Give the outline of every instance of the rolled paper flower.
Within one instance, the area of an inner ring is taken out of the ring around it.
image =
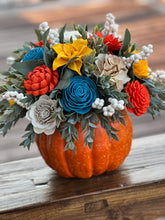
[[[58,83],[58,76],[59,78],[58,72],[57,70],[53,71],[54,70],[50,69],[45,65],[41,66],[39,66],[34,69],[33,71],[28,73],[28,80],[25,80],[24,82],[24,86],[26,89],[26,93],[31,94],[35,96],[43,95],[47,93],[47,92],[51,92]]]
[[[119,41],[118,37],[115,38],[113,35],[114,34],[108,34],[110,35],[106,35],[104,39],[104,44],[107,46],[108,50],[109,53],[113,54],[113,51],[117,51],[120,50],[121,46],[122,46],[122,42]],[[103,34],[99,31],[98,31],[95,33],[98,37],[103,38]]]
[[[125,89],[125,91],[129,96],[128,100],[132,103],[133,107],[134,108],[127,107],[127,108],[129,112],[133,112],[136,116],[140,116],[146,112],[148,107],[149,107],[150,103],[150,98],[149,93],[147,89],[144,85],[139,83],[140,82],[136,80],[135,82],[129,83],[127,85]]]
[[[107,45],[108,49],[108,52],[113,53],[111,52],[116,51],[120,50],[120,49],[122,45],[123,44],[119,41],[118,37],[114,38],[113,35],[114,34],[109,34],[111,35],[106,35],[104,39],[104,44]]]
[[[35,48],[31,50],[23,57],[22,61],[34,60],[38,60],[43,59],[44,53],[44,48],[42,47],[38,47],[36,48]]]
[[[96,86],[93,80],[87,77],[81,76],[74,76],[76,77],[72,77],[70,81],[70,85],[64,90],[63,91],[63,96],[61,100],[61,102],[65,110],[69,112],[72,111],[74,111],[80,114],[84,114],[88,112],[89,112],[92,107],[92,103],[94,102],[97,97],[99,97]]]

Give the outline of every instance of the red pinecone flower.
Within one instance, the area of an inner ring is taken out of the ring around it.
[[[133,108],[127,107],[127,108],[129,112],[133,112],[135,115],[140,116],[146,112],[148,107],[149,107],[150,103],[150,98],[149,93],[145,86],[144,85],[139,83],[140,82],[136,80],[135,82],[129,83],[127,85],[125,89],[125,91],[129,96],[128,100],[131,102],[134,107]]]
[[[59,78],[58,72],[57,70],[53,71],[54,70],[50,69],[45,65],[41,66],[39,66],[34,69],[33,71],[28,73],[28,80],[25,80],[24,82],[24,86],[26,89],[26,93],[31,94],[35,96],[43,95],[47,93],[47,92],[51,92],[58,83],[58,76]]]

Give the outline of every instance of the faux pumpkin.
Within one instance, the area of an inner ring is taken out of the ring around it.
[[[72,150],[63,151],[66,143],[64,139],[61,139],[61,135],[57,128],[54,134],[48,136],[42,133],[39,138],[36,134],[36,142],[38,146],[40,152],[45,161],[52,169],[56,170],[59,175],[63,177],[68,177],[89,178],[93,175],[99,175],[107,171],[111,171],[116,169],[122,164],[129,152],[131,147],[132,139],[132,123],[130,118],[126,112],[125,120],[126,126],[120,124],[116,121],[112,126],[119,130],[118,133],[119,142],[114,139],[111,140],[108,136],[104,128],[103,129],[99,123],[95,131],[95,137],[92,150],[87,146],[83,147],[84,143],[84,135],[85,135],[82,131],[80,123],[77,123],[76,126],[78,132],[79,138],[79,143],[75,142],[77,153],[76,155]]]

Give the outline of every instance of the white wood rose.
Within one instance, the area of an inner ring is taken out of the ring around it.
[[[116,89],[119,91],[120,91],[124,88],[124,84],[131,80],[130,79],[127,75],[128,71],[128,70],[122,58],[114,55],[108,54],[99,54],[95,62],[97,66],[98,69],[96,70],[95,74],[100,76],[100,77],[104,75],[107,76],[107,75],[111,75],[110,82],[116,85]]]
[[[50,135],[53,134],[57,126],[58,128],[63,118],[63,111],[61,107],[57,107],[58,103],[56,100],[51,100],[48,95],[44,95],[40,97],[40,99],[30,106],[28,111],[26,114],[26,118],[32,123],[34,130],[35,133],[40,134],[44,132],[46,135]]]

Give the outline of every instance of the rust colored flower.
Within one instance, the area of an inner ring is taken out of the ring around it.
[[[43,95],[47,93],[47,92],[51,92],[58,83],[58,76],[59,78],[58,72],[57,70],[53,71],[54,70],[50,69],[45,65],[41,66],[39,66],[34,69],[33,71],[28,73],[28,80],[25,80],[24,82],[24,86],[26,89],[26,93],[31,94],[35,96]]]
[[[36,45],[42,47],[44,46],[43,41],[42,39],[41,41],[33,43]]]
[[[41,41],[33,43],[36,45],[42,47],[44,46],[43,41],[42,39]],[[48,43],[50,44],[51,43],[49,38]]]
[[[150,103],[150,97],[147,89],[144,85],[139,83],[140,82],[136,80],[135,82],[129,83],[127,85],[125,89],[125,92],[129,95],[129,99],[128,100],[132,103],[133,107],[134,108],[127,107],[127,108],[129,112],[133,112],[136,116],[140,116],[146,112],[148,107],[149,107]]]
[[[114,38],[113,35],[114,34],[109,34],[111,35],[106,35],[104,40],[104,44],[106,44],[108,48],[108,52],[111,53],[113,53],[113,51],[117,51],[120,50],[120,49],[122,45],[122,43],[118,41],[120,40],[118,38]]]
[[[121,46],[122,46],[122,42],[119,42],[119,41],[118,37],[114,38],[113,35],[114,34],[108,34],[110,35],[106,35],[104,39],[104,44],[107,45],[108,49],[108,52],[112,54],[113,54],[113,51],[117,51],[120,50]],[[98,37],[102,38],[103,36],[101,32],[99,31],[98,31],[95,33]]]

